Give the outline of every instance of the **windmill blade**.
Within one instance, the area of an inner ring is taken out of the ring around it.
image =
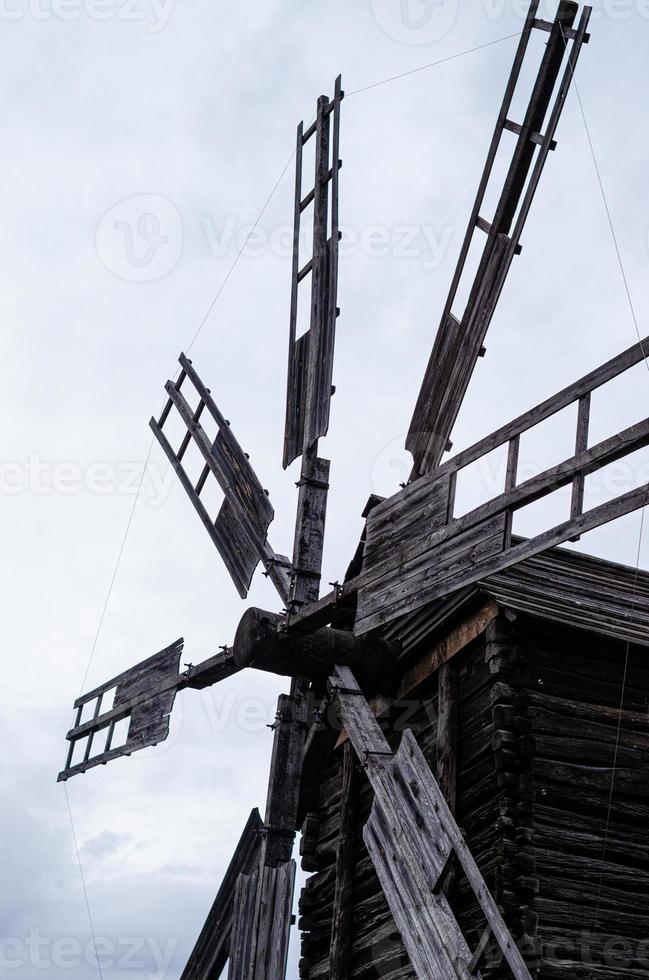
[[[296,871],[296,862],[292,860],[273,867],[262,865],[249,875],[242,874],[238,877],[234,903],[234,918],[228,976],[229,980],[281,980],[285,978],[290,934],[292,905]]]
[[[495,939],[516,980],[531,980],[527,967],[467,846],[435,778],[410,730],[405,730],[398,752],[394,755],[351,670],[345,667],[337,667],[329,682],[330,693],[338,700],[342,722],[356,754],[374,792],[372,811],[363,832],[364,841],[417,976],[442,980],[466,980],[480,977],[479,964],[487,943],[481,943],[475,953],[471,952],[440,885],[451,856],[456,857],[483,912],[488,928],[487,934]]]
[[[336,319],[339,235],[338,202],[339,169],[342,165],[339,154],[340,107],[344,95],[340,75],[336,80],[333,101],[322,95],[318,101],[316,121],[305,131],[301,122],[297,134],[293,249],[286,420],[283,464],[285,469],[295,459],[313,449],[318,439],[326,435],[329,423]],[[309,207],[313,207],[313,237],[311,257],[302,266],[300,256],[300,232],[302,215]],[[303,148],[311,139],[315,139],[315,175],[313,188],[304,196],[302,188]],[[311,297],[309,329],[299,336],[298,312],[300,288],[305,288],[310,283]]]
[[[387,500],[374,506],[367,518],[361,573],[288,619],[288,633],[307,633],[332,621],[342,610],[355,612],[354,633],[361,634],[523,561],[649,504],[649,484],[630,491],[588,511],[583,511],[585,477],[649,444],[649,417],[588,449],[588,407],[592,393],[643,360],[649,347],[649,336],[626,351],[496,431]],[[573,404],[578,404],[574,455],[528,480],[517,483],[518,451],[522,434]],[[462,517],[454,518],[455,489],[458,472],[504,445],[508,445],[506,490]],[[569,519],[527,540],[511,542],[511,517],[514,512],[562,487],[571,485],[573,489]]]
[[[251,874],[258,863],[261,838],[262,821],[258,810],[254,809],[251,813],[196,944],[182,973],[180,980],[212,980],[216,977],[220,977],[230,955],[233,924],[238,914],[238,908],[235,898],[240,876]]]
[[[229,648],[181,674],[179,668],[184,642],[180,639],[170,646],[77,699],[74,705],[76,713],[75,724],[66,737],[70,744],[64,769],[59,773],[58,781],[62,781],[93,768],[165,740],[169,733],[169,719],[177,692],[185,688],[202,689],[230,676],[240,670]],[[125,719],[129,720],[127,736],[123,744],[113,747],[115,726]],[[114,691],[114,700],[111,708],[102,712],[102,704],[108,703],[108,695]],[[106,743],[98,750],[97,735],[106,730]],[[90,718],[85,722],[81,721],[85,709]],[[81,761],[74,762],[74,754],[82,756]]]
[[[584,477],[649,445],[649,417],[588,449],[588,409],[592,392],[645,358],[649,337],[577,382],[506,425],[373,510],[367,519],[367,537],[362,570],[355,584],[359,596],[355,631],[361,633],[511,566],[546,549],[574,539],[578,535],[645,506],[649,499],[649,485],[633,490],[583,513]],[[574,456],[518,484],[517,465],[521,435],[576,402],[578,406]],[[455,485],[458,472],[504,444],[508,446],[507,481],[505,491],[461,517],[453,518]],[[570,519],[528,540],[511,545],[511,514],[563,486],[573,485]]]
[[[291,563],[288,558],[274,552],[267,540],[268,528],[274,517],[274,510],[263,487],[225,419],[187,357],[182,353],[180,357],[181,372],[176,382],[168,381],[165,387],[169,398],[159,420],[151,419],[150,426],[218,550],[241,597],[246,597],[255,570],[260,561],[284,603],[288,600]],[[226,497],[215,519],[211,517],[201,498],[201,493],[210,477],[215,478]],[[206,462],[195,486],[183,466],[183,458],[192,440]],[[173,409],[179,414],[187,430],[177,453],[173,448],[163,429]],[[209,439],[200,421],[205,409],[216,423],[219,431],[214,442]],[[181,389],[187,377],[200,397],[197,408],[192,410]]]
[[[445,450],[450,448],[450,436],[479,357],[484,354],[484,341],[514,257],[521,249],[521,238],[549,153],[556,148],[555,136],[583,44],[590,40],[587,31],[591,13],[591,7],[584,7],[577,29],[573,27],[579,7],[577,3],[561,0],[554,24],[536,18],[539,3],[535,0],[530,5],[457,266],[415,409],[406,444],[414,459],[413,478],[426,474],[439,464]],[[508,118],[533,30],[549,31],[549,37],[523,123],[518,124]],[[481,214],[502,137],[506,130],[517,136],[509,168],[492,221],[487,221]],[[453,307],[464,276],[467,259],[476,233],[485,233],[486,241],[462,316],[456,316]],[[557,88],[557,82],[565,61],[565,70]]]
[[[305,131],[301,122],[297,131],[294,224],[286,413],[283,462],[284,469],[302,455],[302,460],[292,562],[293,569],[288,607],[292,611],[318,598],[321,574],[330,462],[318,457],[318,440],[326,434],[329,426],[336,320],[339,314],[337,299],[339,232],[340,108],[344,93],[338,75],[333,100],[322,95],[318,101],[315,122]],[[302,216],[309,207],[313,209],[312,256],[302,265],[300,254]],[[315,142],[315,175],[312,189],[303,196],[303,149],[312,138]],[[310,309],[308,330],[299,336],[298,310],[300,290],[306,288],[310,283]]]

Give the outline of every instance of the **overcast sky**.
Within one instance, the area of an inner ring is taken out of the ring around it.
[[[1,969],[23,980],[87,980],[99,974],[86,949],[90,932],[63,788],[54,781],[65,757],[65,742],[150,442],[147,420],[161,409],[164,383],[195,335],[246,234],[293,151],[295,126],[343,73],[341,220],[344,232],[332,426],[322,451],[333,460],[324,581],[341,577],[361,531],[361,512],[370,492],[392,494],[409,471],[403,444],[517,42],[510,39],[392,83],[353,94],[373,83],[521,31],[524,4],[509,0],[440,0],[432,6],[371,0],[290,3],[273,0],[0,0],[0,72],[3,132],[0,273],[2,380],[0,525],[4,647],[0,721],[2,880],[0,907]],[[264,803],[275,699],[286,684],[251,671],[205,693],[179,696],[167,743],[70,781],[69,793],[105,978],[179,977],[251,807]],[[517,259],[455,432],[460,449],[637,340],[579,108],[573,92]],[[192,508],[154,447],[85,687],[96,685],[184,635],[187,661],[199,662],[231,639],[244,608]],[[270,491],[277,515],[270,534],[275,550],[291,553],[296,472],[281,469],[290,262],[286,242],[292,214],[293,174],[290,168],[192,348],[192,357]],[[647,132],[649,4],[641,0],[599,2],[577,77],[642,335],[649,333]],[[593,440],[646,416],[649,377],[643,364],[593,405]],[[583,538],[578,548],[634,565],[638,548],[639,514]],[[571,454],[572,415],[525,443],[521,463],[539,469]],[[589,489],[590,503],[649,479],[646,454]],[[523,519],[516,529],[529,534],[566,511],[567,494]],[[496,462],[463,489],[465,502],[479,497],[503,475]],[[258,575],[249,601],[276,609],[273,589]],[[294,945],[289,976],[297,976]]]

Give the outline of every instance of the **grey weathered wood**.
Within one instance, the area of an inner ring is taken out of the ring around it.
[[[516,435],[509,443],[505,485],[505,492],[510,492],[515,488],[517,481],[517,477],[520,447],[520,436]],[[508,511],[506,515],[505,538],[505,547],[509,547],[511,543],[513,516],[512,512]]]
[[[188,687],[200,689],[218,682],[240,671],[228,649],[183,673],[178,674],[178,666],[184,643],[182,639],[159,653],[78,698],[74,705],[77,712],[75,726],[66,734],[70,747],[65,767],[57,779],[62,781],[108,762],[164,740],[169,735],[169,717],[177,692]],[[131,717],[126,744],[113,749],[111,745],[115,723]],[[74,744],[88,737],[87,747],[83,762],[71,766]],[[92,757],[90,749],[94,744],[94,736],[105,729],[109,729],[104,750]],[[113,708],[102,713],[100,709],[103,695],[116,688]],[[81,723],[81,713],[84,705],[97,700],[92,720]]]
[[[356,856],[355,840],[358,802],[358,777],[355,755],[348,741],[343,748],[342,786],[340,804],[340,828],[336,851],[335,873],[336,877],[332,919],[331,950],[329,969],[329,980],[350,980],[350,957],[352,945],[353,881]]]
[[[470,568],[462,569],[459,574],[453,574],[429,587],[422,577],[413,579],[402,588],[396,587],[390,591],[382,594],[378,610],[362,618],[360,614],[355,629],[359,633],[371,629],[404,613],[421,607],[434,599],[440,598],[512,566],[526,559],[571,540],[576,536],[645,507],[649,501],[649,483],[587,512],[578,517],[558,525],[547,531],[499,553],[487,556]]]
[[[284,980],[285,975],[292,916],[292,905],[296,868],[294,860],[275,867],[260,866],[250,875],[240,874],[236,885],[234,919],[228,976],[229,980]]]
[[[362,572],[356,584],[359,593],[356,629],[360,634],[430,600],[483,577],[487,567],[503,568],[517,560],[516,555],[534,554],[539,543],[547,541],[549,546],[569,540],[583,528],[592,528],[608,521],[641,505],[642,495],[634,497],[627,495],[575,518],[536,538],[521,551],[507,548],[504,534],[499,547],[497,541],[497,520],[572,482],[577,475],[585,476],[649,444],[649,418],[522,483],[443,527],[434,527],[429,534],[422,533],[418,510],[413,504],[414,498],[424,510],[427,503],[425,494],[404,492],[402,500],[411,516],[401,528],[400,539],[390,550],[389,557],[375,563],[370,556],[364,559]],[[457,551],[463,549],[471,568],[457,566]],[[384,518],[381,505],[368,517],[368,529],[377,517]],[[503,563],[497,552],[504,552],[507,557]],[[437,493],[432,480],[431,493]]]
[[[289,336],[286,409],[283,460],[284,468],[300,455],[304,441],[304,428],[306,380],[309,335],[307,331],[297,340],[298,296],[301,279],[300,270],[300,236],[302,205],[302,173],[303,165],[304,125],[301,121],[297,129],[294,204],[294,226],[292,252],[291,296],[289,320]]]
[[[221,975],[230,953],[230,945],[235,908],[235,891],[237,887],[239,876],[251,873],[258,862],[261,840],[259,832],[262,822],[258,809],[254,809],[250,815],[212,906],[192,952],[179,980],[210,980]]]
[[[250,667],[286,676],[307,678],[311,681],[325,681],[337,664],[351,666],[367,694],[388,693],[397,681],[395,672],[398,648],[379,638],[361,638],[348,631],[325,628],[300,638],[286,632],[284,616],[252,607],[245,612],[238,626],[233,645],[234,662],[241,668]]]
[[[437,780],[451,812],[455,812],[457,789],[457,741],[458,737],[457,720],[457,678],[455,664],[451,661],[442,666],[438,672],[438,727],[437,750]]]
[[[188,358],[182,353],[179,360],[182,368],[180,379],[174,383],[170,381],[165,385],[169,400],[160,420],[151,419],[150,426],[181,482],[208,533],[216,546],[240,595],[245,599],[255,569],[260,560],[284,603],[288,598],[290,561],[274,552],[267,540],[267,530],[275,514],[267,495],[226,420]],[[226,496],[215,520],[208,512],[199,496],[211,472]],[[205,461],[205,467],[195,487],[182,465],[182,458],[190,440],[194,441]],[[162,429],[173,407],[188,429],[177,454]],[[198,393],[200,400],[197,410],[193,412],[180,389],[183,378],[188,378]],[[205,408],[219,427],[215,441],[209,439],[200,422]]]
[[[339,231],[338,207],[340,120],[340,106],[344,93],[338,76],[332,101],[323,96],[318,101],[315,123],[305,131],[300,124],[297,137],[293,252],[286,418],[283,461],[284,469],[299,456],[309,452],[315,457],[317,440],[327,434],[330,410],[337,302]],[[311,258],[301,267],[299,255],[301,214],[309,206],[313,206],[313,237]],[[314,186],[303,198],[302,188],[303,146],[310,138],[316,138]],[[311,306],[309,328],[301,337],[297,336],[298,297],[299,289],[310,276]]]
[[[332,717],[335,708],[324,698],[314,712],[315,717],[312,719],[304,745],[296,826],[302,826],[305,817],[310,810],[317,805],[319,788],[324,770],[333,752],[340,733],[340,727],[337,717]]]
[[[169,731],[169,718],[178,688],[178,670],[184,642],[180,640],[76,701],[77,723],[66,737],[71,744],[64,770],[59,773],[58,781],[62,781],[119,757],[165,740]],[[110,727],[110,742],[115,723],[126,718],[130,718],[126,744],[112,749],[108,741],[102,750],[91,756],[95,735]],[[73,746],[87,738],[83,760],[71,766]],[[96,699],[93,718],[81,724],[81,708]],[[100,714],[105,693],[115,689],[113,708]]]
[[[586,450],[588,446],[591,399],[590,392],[580,398],[578,405],[578,414],[575,450],[577,454]],[[585,477],[580,474],[575,479],[573,483],[571,505],[571,517],[574,518],[583,512],[585,485]]]
[[[340,702],[342,718],[354,749],[366,772],[375,795],[371,816],[364,830],[364,839],[417,975],[423,978],[466,980],[472,956],[448,903],[437,887],[453,851],[461,866],[516,980],[530,980],[529,972],[468,848],[434,777],[411,731],[404,732],[398,753],[394,756],[350,670],[339,667],[330,680],[330,689]]]
[[[264,821],[266,837],[264,844],[263,862],[272,867],[289,860],[292,853],[297,824],[300,778],[306,733],[308,728],[306,700],[302,696],[281,695],[278,700]]]
[[[531,5],[510,78],[447,302],[417,402],[406,444],[414,458],[414,472],[416,476],[429,472],[440,462],[478,359],[483,350],[484,340],[514,256],[520,251],[520,238],[549,153],[556,145],[554,137],[584,39],[587,16],[576,34],[567,61],[568,65],[532,170],[538,140],[564,60],[578,4],[561,0],[522,124],[516,127],[518,136],[493,221],[486,225],[480,222],[480,212],[525,55],[536,4]],[[452,306],[457,294],[474,232],[478,226],[487,231],[487,239],[460,323],[452,314]],[[449,324],[453,324],[452,337],[449,342]]]
[[[314,450],[308,450],[303,456],[300,476],[294,542],[293,565],[290,594],[288,606],[291,611],[299,609],[302,605],[318,598],[320,586],[329,481],[330,464],[328,460],[318,458]]]

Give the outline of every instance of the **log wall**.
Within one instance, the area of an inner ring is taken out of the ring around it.
[[[627,644],[502,611],[479,637],[452,661],[457,684],[457,761],[456,816],[482,872],[524,954],[530,973],[541,980],[649,978],[649,714],[649,663],[643,650],[629,646],[623,711],[619,712]],[[306,820],[302,839],[303,867],[313,872],[301,896],[302,958],[299,977],[311,980],[410,980],[415,977],[361,838],[370,809],[372,793],[361,769],[352,798],[356,817],[347,821],[347,832],[340,837],[344,750],[340,747],[320,783],[319,809]],[[394,750],[405,727],[411,728],[434,772],[438,762],[438,673],[433,674],[381,719]],[[449,881],[450,895],[463,931],[474,948],[484,927],[478,906],[463,879]],[[350,849],[353,853],[348,937],[340,935],[340,894],[349,895],[349,887],[336,889],[336,867],[350,866]],[[500,980],[511,975],[490,949],[482,973],[485,980]],[[345,800],[349,802],[350,782],[347,771]]]

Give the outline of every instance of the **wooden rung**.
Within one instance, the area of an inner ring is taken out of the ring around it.
[[[533,23],[534,28],[550,33],[554,27],[554,23],[541,18],[536,18]],[[565,37],[573,40],[578,37],[578,29],[563,27],[563,33]],[[584,36],[583,43],[589,43],[591,36],[588,32]]]
[[[486,235],[490,235],[492,231],[492,224],[485,219],[478,215],[476,222],[476,227],[483,231]],[[522,251],[522,245],[518,242],[513,250],[516,255],[520,255]]]
[[[178,460],[181,461],[183,458],[186,451],[189,446],[191,440],[191,436],[188,431],[183,438],[179,449],[177,455]]]
[[[508,119],[503,123],[503,128],[515,134],[520,136],[522,132],[522,126]],[[537,145],[543,146],[545,142],[545,138],[540,133],[534,132],[530,136],[530,141]],[[558,145],[556,140],[552,140],[550,143],[550,150],[555,151]]]
[[[298,272],[297,281],[299,283],[312,271],[313,265],[313,259],[310,259],[300,271]]]
[[[314,135],[317,130],[317,121],[314,121],[304,132],[302,136],[302,145],[305,145],[308,140]]]
[[[468,967],[469,973],[473,975],[476,972],[485,953],[493,933],[492,926],[488,924],[481,937],[474,953]]]
[[[190,432],[187,432],[184,437],[177,455],[178,460],[182,460],[183,457],[191,441],[191,436]],[[200,421],[201,416],[205,407],[205,403],[201,399],[192,419],[196,422]]]
[[[195,488],[199,496],[205,484],[210,471],[210,467],[206,464],[203,469],[200,476]]]
[[[313,188],[300,203],[300,211],[302,212],[314,201],[315,191]],[[333,177],[333,168],[330,168],[325,181],[330,181]],[[341,170],[343,161],[339,158],[338,165],[338,169]]]
[[[344,90],[341,90],[338,99],[334,98],[324,109],[324,118],[327,118],[335,108],[337,103],[343,100],[345,96]],[[302,133],[302,145],[305,145],[308,140],[317,132],[317,119]]]
[[[158,423],[158,424],[161,429],[164,425],[170,413],[173,404],[170,398],[166,404],[160,417]]]

